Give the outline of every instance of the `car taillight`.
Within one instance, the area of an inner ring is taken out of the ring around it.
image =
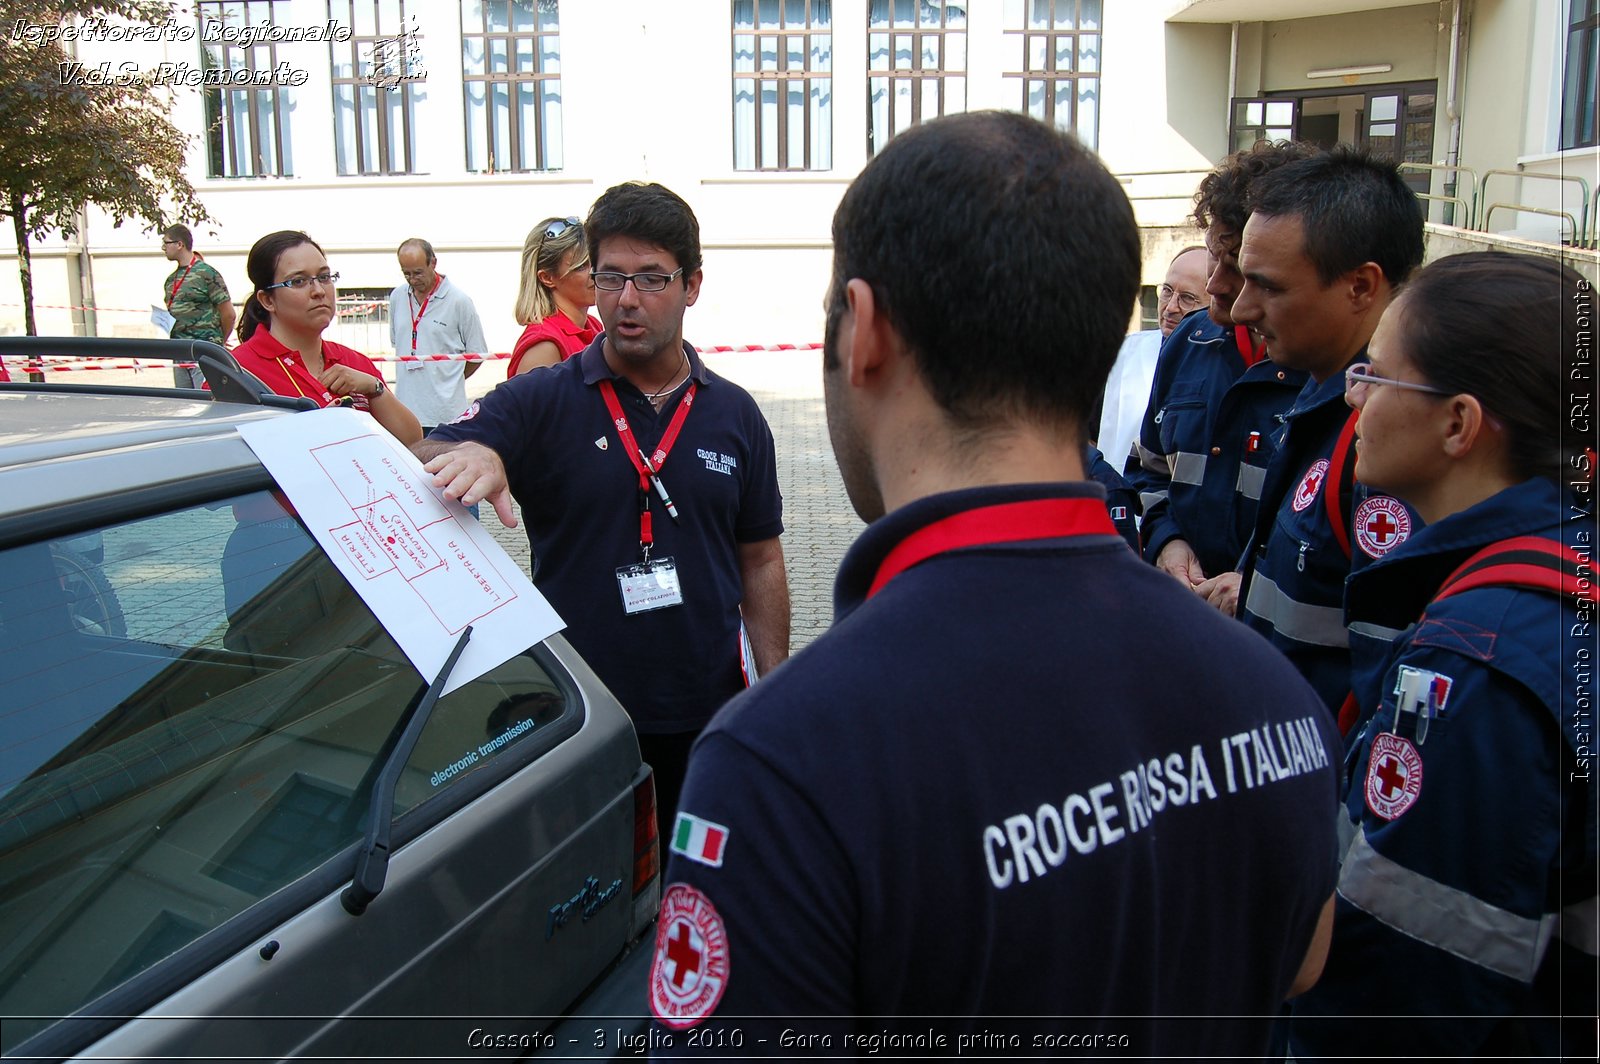
[[[651,887],[660,874],[660,860],[656,800],[653,773],[647,768],[643,777],[634,787],[634,859],[633,894],[636,897]]]

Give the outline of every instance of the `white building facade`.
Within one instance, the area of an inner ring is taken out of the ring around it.
[[[173,122],[189,136],[189,176],[216,222],[196,227],[196,244],[242,302],[250,292],[243,259],[254,239],[277,228],[305,229],[323,246],[348,298],[377,300],[400,280],[394,247],[412,235],[432,241],[442,270],[476,300],[492,350],[505,351],[520,330],[512,318],[522,240],[540,218],[584,214],[598,193],[624,179],[658,180],[682,195],[699,215],[706,254],[703,296],[686,321],[690,340],[706,345],[814,343],[821,338],[832,212],[849,181],[894,132],[938,114],[986,107],[1028,111],[1078,133],[1124,181],[1145,232],[1147,284],[1157,284],[1173,251],[1195,239],[1185,220],[1196,181],[1224,154],[1261,136],[1353,143],[1407,160],[1433,220],[1569,244],[1593,240],[1596,184],[1596,0],[1446,0],[1416,5],[1368,0],[398,0],[201,0],[175,12],[162,41],[88,40],[73,45],[84,68],[288,71],[298,84],[224,89],[174,87]],[[80,232],[33,245],[40,333],[155,336],[148,312],[169,269],[152,231],[118,228],[91,206]],[[16,270],[0,271],[0,332],[22,331]],[[375,354],[388,347],[388,331],[351,315],[342,338]],[[1594,277],[1593,255],[1577,254],[1580,267]]]

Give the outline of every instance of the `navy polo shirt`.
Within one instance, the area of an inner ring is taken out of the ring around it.
[[[838,576],[834,627],[721,711],[695,744],[674,830],[650,989],[658,1034],[674,1036],[656,1055],[701,1054],[703,1046],[739,1045],[738,1053],[856,1056],[891,1047],[953,1052],[959,1038],[997,1031],[1021,1039],[968,1045],[992,1058],[1034,1056],[1070,1045],[1033,1039],[1101,1036],[1129,1055],[1258,1057],[1334,885],[1340,740],[1325,706],[1285,660],[1256,636],[1143,562],[1110,532],[949,550],[899,573],[869,600],[865,594],[886,556],[920,529],[979,506],[1044,498],[1100,498],[1093,484],[1004,485],[931,496],[904,506],[871,525],[847,554]],[[785,1048],[783,1029],[818,1036],[803,1054]],[[1164,684],[1146,684],[1152,646],[1159,648]]]
[[[512,378],[472,405],[464,417],[429,434],[434,441],[475,441],[495,449],[504,463],[512,495],[519,504],[536,561],[535,583],[568,625],[567,638],[627,709],[641,734],[695,731],[744,684],[739,664],[740,545],[774,538],[783,531],[773,438],[765,418],[747,391],[707,369],[691,346],[684,344],[697,388],[694,404],[659,474],[680,513],[675,523],[652,494],[653,559],[674,559],[684,600],[683,604],[628,616],[624,611],[615,570],[640,561],[638,474],[625,451],[597,384],[610,378],[640,446],[653,453],[687,389],[680,388],[659,412],[630,382],[612,373],[604,358],[601,336],[575,358]]]

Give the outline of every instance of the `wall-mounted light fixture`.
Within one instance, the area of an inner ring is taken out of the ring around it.
[[[1393,70],[1393,64],[1389,63],[1361,65],[1308,70],[1306,78],[1326,78],[1388,73]]]

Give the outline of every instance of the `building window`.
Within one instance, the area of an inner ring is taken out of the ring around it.
[[[205,88],[204,97],[207,125],[208,174],[215,178],[292,175],[293,169],[289,128],[293,89],[270,84],[263,86]],[[219,40],[201,45],[202,68],[235,72],[246,71],[266,77],[279,68],[275,44],[269,41],[242,48],[238,43]],[[287,5],[275,0],[199,0],[198,11],[203,42],[208,24],[235,27],[279,22]]]
[[[1006,0],[1004,12],[1007,58],[1004,78],[1015,83],[1019,110],[1075,134],[1087,147],[1097,147],[1101,37],[1101,0]]]
[[[733,61],[733,137],[735,170],[831,170],[831,0],[732,0]]]
[[[869,154],[875,154],[896,134],[923,121],[945,114],[966,111],[966,0],[945,3],[938,0],[871,0],[869,11],[869,70],[870,78],[868,120]]]
[[[404,0],[328,0],[328,18],[352,29],[352,38],[345,42],[330,42],[337,166],[341,175],[417,173],[413,151],[417,103],[426,97],[414,13],[408,17]]]
[[[1597,111],[1600,107],[1600,101],[1597,97],[1597,83],[1600,79],[1600,0],[1570,0],[1562,105],[1562,124],[1561,145],[1563,149],[1593,147],[1600,143],[1597,133]]]
[[[466,118],[468,170],[478,172],[562,170],[563,166],[562,97],[558,0],[467,0],[462,6],[463,74]]]

